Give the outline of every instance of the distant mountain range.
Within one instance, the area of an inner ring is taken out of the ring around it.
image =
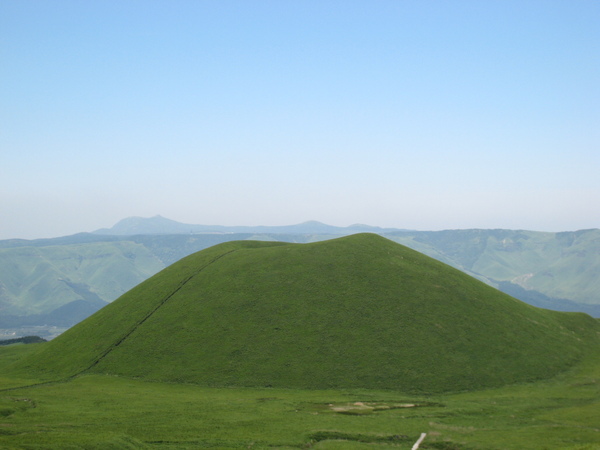
[[[600,229],[553,233],[516,230],[466,230],[422,231],[382,228],[360,225],[336,227],[312,221],[288,226],[233,227],[184,224],[158,216],[150,218],[131,218],[120,221],[113,228],[50,239],[25,240],[15,239],[0,241],[0,329],[34,325],[51,325],[70,326],[169,265],[190,254],[223,242],[238,240],[256,240],[306,243],[320,241],[361,232],[375,233],[419,251],[465,272],[511,295],[535,306],[563,311],[581,311],[600,318]]]
[[[329,225],[316,221],[308,221],[297,225],[279,226],[234,226],[186,224],[171,220],[158,215],[150,218],[132,217],[121,220],[109,229],[104,228],[94,231],[93,234],[126,236],[137,235],[159,234],[163,235],[168,234],[230,233],[302,234],[348,235],[363,232],[370,232],[379,234],[400,230],[391,228],[387,229],[359,224],[352,225],[348,227],[338,227]]]

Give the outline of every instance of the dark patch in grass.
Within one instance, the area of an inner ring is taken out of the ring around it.
[[[274,397],[265,397],[263,398],[258,398],[257,401],[258,402],[262,403],[263,402],[278,400],[278,398]]]
[[[373,413],[375,411],[371,410],[348,410],[346,411],[337,411],[335,412],[342,415],[359,416],[368,415]]]
[[[405,435],[373,435],[354,433],[349,433],[334,431],[319,431],[311,434],[309,437],[312,442],[318,442],[326,440],[340,440],[353,441],[367,443],[404,442],[409,442],[414,439]]]
[[[13,414],[16,410],[8,408],[2,408],[4,409],[0,409],[0,417],[7,417]]]
[[[251,448],[247,442],[219,440],[205,440],[183,441],[174,441],[161,440],[157,441],[149,441],[145,443],[152,446],[157,446],[160,448],[167,446],[173,446],[176,448],[183,448],[180,446],[186,446],[184,448],[198,448]]]
[[[31,399],[25,398],[11,398],[0,398],[0,402],[4,403],[4,405],[0,405],[0,418],[4,418],[9,417],[18,412],[23,411],[29,408],[35,408],[36,404]]]
[[[419,448],[424,449],[450,450],[469,450],[472,448],[466,446],[451,442],[433,442],[427,443],[423,442]]]

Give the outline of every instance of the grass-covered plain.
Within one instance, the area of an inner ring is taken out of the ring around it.
[[[103,375],[86,375],[63,382],[0,391],[0,448],[36,449],[207,448],[232,449],[240,448],[337,449],[410,449],[422,432],[428,433],[421,449],[566,449],[579,450],[600,448],[600,362],[598,358],[589,358],[567,372],[550,380],[470,392],[425,396],[389,390],[348,389],[338,390],[314,390],[259,388],[211,388],[188,384],[160,383]],[[0,374],[7,361],[15,359],[21,352],[30,353],[37,344],[0,348]],[[16,384],[5,378],[0,378],[0,388]]]

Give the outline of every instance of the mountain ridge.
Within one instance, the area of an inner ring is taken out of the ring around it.
[[[401,231],[400,229],[375,227],[370,225],[354,224],[348,227],[340,227],[329,225],[315,220],[311,220],[296,224],[280,226],[233,226],[215,225],[187,224],[179,222],[157,215],[149,218],[137,217],[131,217],[123,219],[110,228],[104,228],[91,232],[92,234],[125,235],[148,234],[170,234],[203,233],[276,233],[293,234],[316,233],[342,235],[360,232],[370,232]]]
[[[101,228],[90,232],[90,234],[113,235],[156,234],[205,233],[215,232],[232,233],[305,233],[326,232],[330,234],[353,234],[359,232],[373,232],[377,233],[386,232],[419,232],[418,230],[390,227],[381,227],[357,223],[344,227],[331,225],[315,220],[309,220],[296,224],[271,226],[273,225],[239,226],[194,224],[189,224],[166,218],[160,215],[149,217],[133,216],[122,219],[110,228]],[[568,234],[599,230],[599,228],[591,228],[553,232],[522,229],[492,228],[463,228],[459,229],[444,229],[435,231],[419,231],[422,232],[433,232],[437,233],[467,231],[518,231],[557,234],[564,233]]]

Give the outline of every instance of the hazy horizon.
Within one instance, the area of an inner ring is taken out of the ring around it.
[[[413,229],[397,227],[387,227],[366,223],[359,223],[336,225],[312,219],[307,220],[295,223],[265,224],[260,223],[239,225],[235,224],[207,223],[196,223],[173,221],[184,225],[197,226],[214,226],[237,227],[247,226],[248,227],[257,227],[264,226],[268,227],[291,226],[300,225],[311,222],[317,222],[326,225],[339,227],[343,228],[357,226],[375,227],[383,229],[394,229],[410,231],[448,231],[464,229],[483,229],[478,227],[470,228],[450,228],[428,229]],[[151,219],[157,217],[169,220],[174,220],[159,214],[151,217],[134,216],[126,217],[110,225],[87,230],[82,230],[65,235],[49,235],[37,237],[21,238],[1,238],[0,240],[21,239],[29,240],[53,238],[63,237],[80,233],[93,233],[99,231],[103,232],[112,228],[123,220],[132,219]],[[511,230],[518,230],[538,232],[571,232],[583,230],[584,229],[572,230],[556,230],[552,231],[546,230],[538,230],[518,228],[514,228]],[[488,229],[499,229],[495,227],[489,227]],[[597,227],[591,229],[598,229]]]
[[[585,1],[317,1],[88,1],[31,2],[6,0],[0,4],[0,149],[0,239],[55,237],[110,227],[123,218],[162,216],[182,223],[216,225],[291,225],[313,220],[340,227],[355,224],[421,230],[488,228],[567,231],[600,227],[600,3]]]

